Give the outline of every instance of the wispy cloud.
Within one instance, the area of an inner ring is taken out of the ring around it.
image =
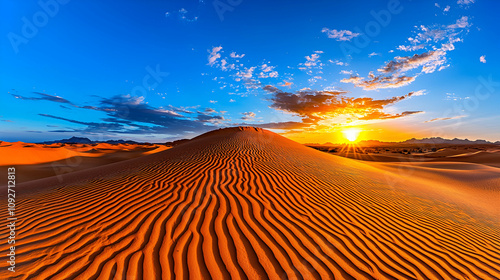
[[[418,45],[408,46],[402,45],[398,46],[397,49],[403,51],[414,51],[419,50],[424,48],[424,45],[422,44]]]
[[[462,97],[458,96],[454,93],[446,93],[446,95],[445,100],[450,101],[457,101],[461,100],[470,99],[470,97]]]
[[[360,33],[355,33],[349,30],[342,30],[330,29],[325,27],[325,28],[322,29],[322,33],[326,33],[328,37],[334,39],[338,41],[349,41],[356,37],[360,35]]]
[[[448,24],[448,28],[456,29],[461,28],[465,28],[470,26],[469,22],[468,21],[468,17],[466,16],[462,16],[461,18],[456,21],[456,23],[449,25]]]
[[[416,54],[412,56],[396,57],[385,65],[377,70],[381,75],[376,75],[372,72],[370,72],[367,78],[356,76],[342,79],[341,82],[346,83],[352,83],[355,87],[360,87],[366,90],[374,90],[388,88],[398,88],[412,83],[420,73],[424,73],[428,74],[445,68],[446,58],[446,51],[442,49],[437,49],[439,50],[430,51],[419,54]],[[412,75],[406,73],[417,68],[421,69],[419,73]]]
[[[408,40],[409,45],[401,45],[397,47],[398,50],[407,51],[415,51],[427,47],[440,48],[435,44],[442,43],[453,44],[462,41],[463,34],[466,33],[471,25],[467,16],[463,16],[458,19],[454,23],[446,25],[437,25],[425,26],[423,25],[417,26],[414,36],[409,37]]]
[[[415,68],[422,67],[422,72],[426,73],[430,73],[434,72],[437,68],[445,63],[445,51],[441,50],[437,50],[435,51],[431,51],[420,54],[416,54],[412,56],[406,56],[404,57],[398,56],[381,68],[377,70],[382,73],[404,73]]]
[[[167,18],[171,18],[177,15],[177,19],[181,21],[188,22],[195,22],[200,18],[197,16],[188,16],[188,14],[190,14],[187,9],[183,8],[182,8],[177,11],[170,11],[165,13],[165,17]]]
[[[437,121],[450,120],[463,118],[468,116],[464,115],[458,115],[460,116],[448,117],[436,118],[429,120],[425,121],[425,123]]]
[[[474,3],[476,1],[474,0],[458,0],[457,3],[457,4],[462,5],[469,5]]]
[[[72,104],[71,102],[66,99],[56,95],[52,95],[44,93],[36,92],[32,92],[35,94],[41,97],[31,97],[23,96],[15,94],[10,94],[13,96],[18,99],[26,100],[43,101],[48,101],[55,102],[59,103]]]
[[[407,85],[411,83],[415,80],[415,77],[409,76],[376,76],[372,73],[370,73],[367,79],[357,76],[352,76],[349,78],[345,78],[340,81],[346,83],[352,83],[354,86],[363,88],[365,90],[373,90],[389,88],[398,88]]]
[[[179,17],[181,20],[188,21],[197,21],[198,19],[198,17],[196,16],[190,18],[187,16],[188,12],[185,8],[181,8],[178,12],[179,12]]]

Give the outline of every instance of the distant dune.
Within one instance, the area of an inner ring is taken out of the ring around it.
[[[498,168],[457,162],[439,166],[432,162],[425,165],[367,162],[336,156],[312,149],[265,130],[239,127],[210,132],[168,150],[95,168],[62,175],[62,181],[53,177],[17,185],[18,245],[15,277],[7,270],[7,262],[0,262],[0,279],[190,279],[500,279],[500,172]],[[7,242],[1,242],[0,251],[7,252]],[[0,211],[0,219],[6,220],[7,211]],[[0,195],[4,201],[6,192],[3,186]],[[5,237],[9,232],[3,227],[0,232]]]
[[[13,143],[5,142],[0,142],[0,168],[5,167],[16,166],[19,175],[16,180],[17,183],[22,183],[38,179],[54,176],[60,176],[66,173],[82,170],[138,157],[163,151],[170,148],[169,146],[154,144],[111,144],[107,143],[81,144],[67,144],[63,143],[43,144],[37,144],[18,142]]]

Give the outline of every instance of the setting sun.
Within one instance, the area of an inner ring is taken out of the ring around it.
[[[357,139],[361,130],[356,128],[348,128],[350,129],[343,130],[343,135],[344,133],[345,138],[351,142],[355,142]]]

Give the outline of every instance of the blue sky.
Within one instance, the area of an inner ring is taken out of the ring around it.
[[[153,1],[40,1],[44,4],[2,0],[1,83],[0,140],[33,142],[79,136],[85,136],[95,140],[117,138],[156,142],[191,137],[215,128],[247,124],[271,129],[300,142],[341,142],[342,130],[348,127],[360,127],[364,139],[393,140],[437,136],[500,141],[500,114],[497,109],[500,102],[500,79],[498,72],[499,26],[495,18],[500,2],[484,0],[422,1]]]

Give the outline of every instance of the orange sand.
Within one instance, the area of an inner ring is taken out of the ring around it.
[[[13,143],[3,142],[0,145],[0,166],[15,165],[30,165],[57,161],[78,156],[87,157],[98,157],[119,151],[130,151],[146,147],[149,150],[143,153],[146,154],[151,154],[168,149],[169,147],[162,145],[143,146],[138,144],[129,145],[125,144],[120,144],[114,145],[106,143],[100,143],[96,145],[78,144],[52,144],[48,145],[17,142]]]
[[[328,154],[308,148],[270,132],[246,128],[232,128],[206,134],[169,150],[143,157],[64,175],[62,184],[53,177],[17,185],[18,224],[17,271],[13,276],[6,268],[7,262],[0,262],[0,279],[14,276],[18,279],[377,279],[498,279],[500,272],[499,202],[490,204],[500,192],[500,174],[492,169],[480,170],[488,177],[483,181],[464,171],[464,176],[456,179],[441,166],[414,166],[413,173],[402,173],[389,163],[362,162]],[[473,194],[478,190],[490,197],[477,206],[466,203],[468,194]],[[462,183],[458,188],[461,195],[446,196],[447,192],[454,193],[453,184],[458,181]],[[7,252],[6,242],[1,242],[0,251]],[[5,221],[7,211],[1,211],[0,218]],[[4,226],[0,231],[2,236],[8,236]],[[6,190],[2,187],[0,196],[5,196]],[[420,178],[433,174],[428,181]]]

